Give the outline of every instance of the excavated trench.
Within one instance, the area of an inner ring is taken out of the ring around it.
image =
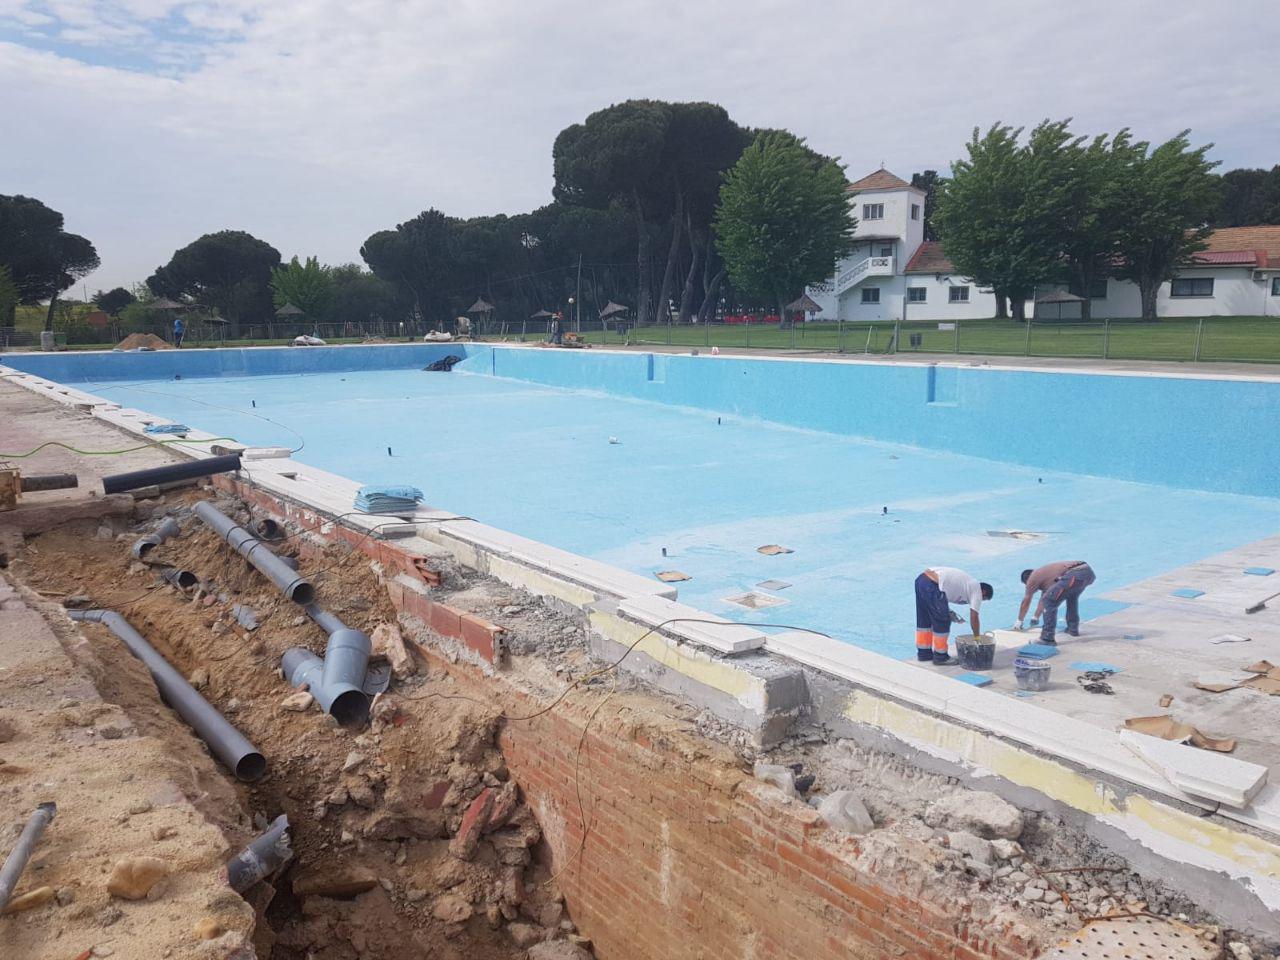
[[[71,606],[117,610],[266,756],[269,772],[255,783],[240,783],[215,763],[177,716],[160,705],[159,695],[119,641],[99,623],[79,624],[102,668],[104,696],[122,704],[142,735],[161,738],[174,755],[201,773],[191,782],[217,785],[188,798],[223,832],[230,857],[282,812],[288,816],[294,859],[286,868],[242,894],[258,915],[253,947],[261,960],[378,960],[411,956],[487,960],[526,957],[528,948],[544,942],[556,958],[590,958],[589,943],[578,937],[546,865],[548,855],[532,810],[525,805],[497,744],[499,709],[456,692],[449,677],[431,674],[420,659],[375,702],[372,723],[347,730],[286,683],[279,669],[284,650],[301,645],[323,657],[326,634],[190,513],[191,502],[208,494],[194,491],[153,507],[155,514],[115,528],[98,521],[67,524],[30,540],[10,564],[10,572],[34,590]],[[317,589],[319,605],[366,634],[397,620],[384,589],[363,554],[287,538],[271,545],[278,555],[296,557]],[[164,514],[178,519],[183,533],[134,557],[130,545]],[[165,564],[192,571],[200,582],[184,590],[158,576]],[[221,500],[219,506],[243,523],[250,519],[237,501]]]

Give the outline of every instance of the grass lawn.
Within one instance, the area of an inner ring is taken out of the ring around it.
[[[902,325],[897,353],[986,354],[1011,356],[1078,357],[1188,361],[1195,359],[1199,329],[1199,359],[1280,362],[1280,318],[1247,317],[1229,318],[1204,318],[1202,329],[1199,318],[1173,318],[1154,322],[1116,321],[1085,324],[1064,322],[1021,324],[1008,320],[969,320],[957,322],[956,329],[940,330],[937,323]],[[854,353],[884,353],[889,350],[894,328],[893,322],[848,324],[812,323],[791,330],[769,325],[718,325],[652,326],[631,331],[630,342],[640,344],[762,349],[791,349]],[[596,332],[583,334],[592,344],[619,343],[617,332]],[[912,348],[910,338],[914,334],[920,336],[920,345]]]

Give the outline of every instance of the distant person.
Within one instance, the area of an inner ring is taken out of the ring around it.
[[[181,316],[177,316],[174,321],[173,332],[175,347],[179,349],[181,348],[183,338],[185,334],[185,321]]]
[[[1079,597],[1087,587],[1095,582],[1096,576],[1090,565],[1082,561],[1061,561],[1022,571],[1021,579],[1026,588],[1020,607],[1015,630],[1022,630],[1032,598],[1038,591],[1041,595],[1031,625],[1042,617],[1040,643],[1055,645],[1058,607],[1065,599],[1066,605],[1066,632],[1073,637],[1079,636]]]
[[[981,635],[980,605],[993,597],[993,588],[990,584],[978,581],[960,569],[939,566],[927,569],[915,579],[916,613],[916,647],[918,660],[942,666],[958,662],[949,656],[948,649],[949,633],[952,622],[964,622],[950,611],[950,605],[968,606],[970,610],[970,625],[975,636]]]
[[[560,345],[563,341],[562,320],[561,316],[558,312],[550,318],[548,329],[549,338],[549,342],[556,345]]]

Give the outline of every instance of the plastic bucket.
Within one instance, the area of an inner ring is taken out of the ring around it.
[[[1048,689],[1051,666],[1047,662],[1026,658],[1015,658],[1014,663],[1014,672],[1018,687],[1023,690],[1032,691],[1042,691]]]
[[[983,634],[981,635],[959,635],[955,637],[956,648],[959,661],[961,666],[969,670],[990,670],[993,664],[995,645],[993,634]]]

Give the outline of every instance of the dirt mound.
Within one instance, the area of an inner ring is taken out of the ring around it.
[[[128,351],[143,348],[158,350],[164,350],[175,349],[172,345],[156,335],[148,333],[135,333],[129,335],[117,344],[115,349]]]

